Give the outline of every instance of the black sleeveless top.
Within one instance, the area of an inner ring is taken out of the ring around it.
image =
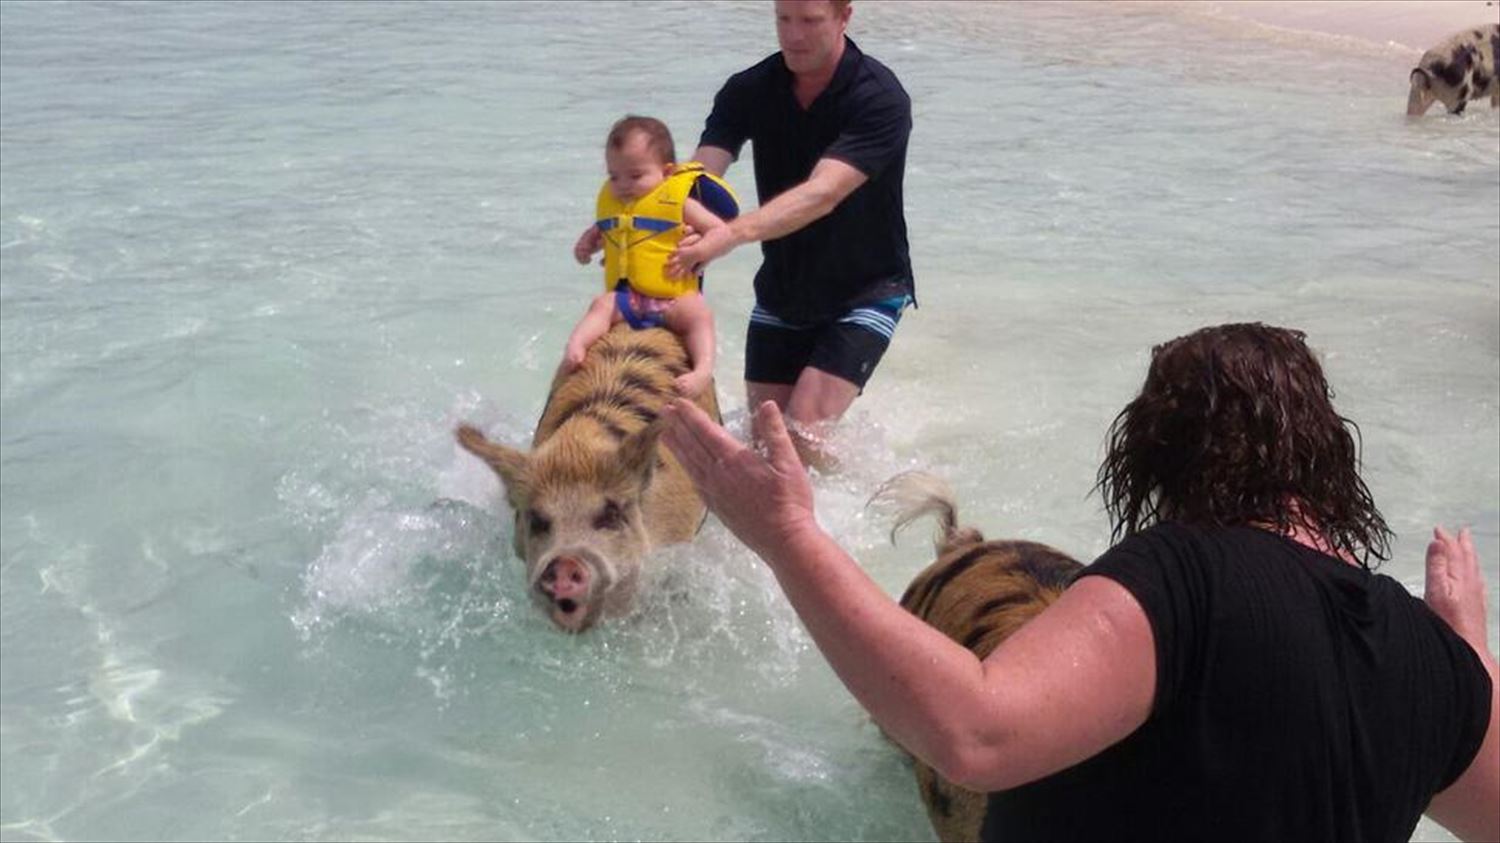
[[[984,840],[1407,840],[1433,795],[1451,784],[1470,765],[1488,728],[1491,681],[1475,652],[1424,604],[1389,577],[1372,574],[1271,533],[1251,528],[1198,528],[1164,523],[1124,540],[1079,575],[1107,576],[1127,588],[1142,606],[1154,632],[1158,674],[1152,713],[1138,731],[1091,759],[1036,782],[990,795]]]

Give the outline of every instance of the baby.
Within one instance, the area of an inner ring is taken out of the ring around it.
[[[701,277],[667,275],[666,263],[681,241],[685,224],[699,233],[724,225],[723,217],[734,218],[739,206],[726,184],[694,162],[676,166],[674,144],[667,126],[653,118],[628,115],[613,126],[606,141],[605,156],[608,178],[598,194],[596,222],[578,238],[573,256],[583,265],[603,248],[606,292],[596,297],[569,337],[564,353],[563,372],[574,371],[583,361],[588,347],[622,319],[636,329],[663,326],[680,336],[691,360],[691,370],[676,379],[677,392],[687,397],[697,397],[711,382],[716,339],[713,318],[701,291]]]

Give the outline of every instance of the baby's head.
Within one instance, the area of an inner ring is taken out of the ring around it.
[[[610,191],[617,200],[627,202],[640,198],[658,186],[671,173],[675,160],[675,150],[671,135],[665,124],[655,118],[629,115],[615,123],[607,138],[605,155]]]

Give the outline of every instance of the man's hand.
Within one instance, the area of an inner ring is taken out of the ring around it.
[[[573,248],[573,255],[579,264],[588,264],[592,255],[602,249],[602,235],[597,226],[591,225],[580,235]]]
[[[692,225],[684,222],[682,226],[683,234],[679,241],[678,249],[694,246],[702,239],[702,233]],[[675,252],[673,256],[670,256],[664,268],[664,275],[668,278],[696,278],[697,274],[690,271],[681,271],[674,262]]]
[[[729,225],[722,225],[700,235],[691,229],[684,235],[673,255],[669,257],[666,267],[668,277],[696,275],[711,261],[729,252],[739,244]]]

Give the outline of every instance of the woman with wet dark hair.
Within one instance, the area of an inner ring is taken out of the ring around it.
[[[982,660],[894,603],[816,523],[810,486],[775,405],[761,404],[752,420],[766,456],[746,447],[685,402],[671,404],[665,438],[722,522],[769,564],[824,656],[885,732],[950,781],[989,794],[985,839],[1113,839],[1406,840],[1424,811],[1463,839],[1500,840],[1500,736],[1495,662],[1486,637],[1484,587],[1471,537],[1437,529],[1428,550],[1424,601],[1367,564],[1388,554],[1390,534],[1359,474],[1357,429],[1334,410],[1323,371],[1299,332],[1253,324],[1210,327],[1158,346],[1142,391],[1115,420],[1098,482],[1118,543],[1079,575],[1060,597]]]
[[[1116,417],[1098,482],[1118,540],[1160,521],[1222,526],[1255,526],[1315,543],[1321,551],[1368,566],[1369,557],[1387,559],[1391,535],[1359,473],[1358,427],[1337,413],[1322,368],[1298,331],[1253,324],[1233,324],[1206,328],[1156,347],[1142,392]]]

